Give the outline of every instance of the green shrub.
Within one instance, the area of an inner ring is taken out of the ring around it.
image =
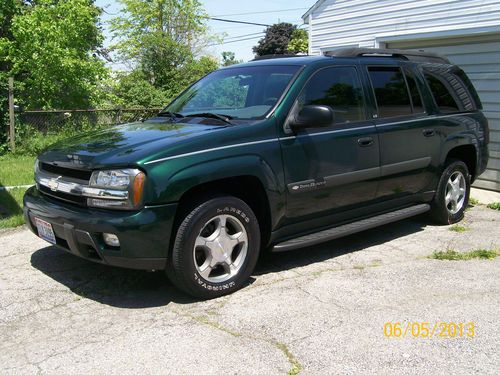
[[[22,124],[16,127],[16,148],[13,154],[17,155],[36,156],[44,151],[49,147],[54,144],[65,139],[91,131],[102,129],[111,126],[107,124],[103,125],[93,125],[87,122],[81,122],[78,124],[69,123],[57,128],[51,129],[47,132],[43,132],[33,127]],[[6,148],[4,147],[4,153],[6,153]],[[2,153],[2,149],[0,149],[0,156]]]

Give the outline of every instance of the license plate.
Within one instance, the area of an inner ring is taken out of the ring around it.
[[[45,221],[38,218],[35,218],[35,220],[38,232],[39,237],[51,243],[56,244],[56,240],[54,232],[51,224]]]

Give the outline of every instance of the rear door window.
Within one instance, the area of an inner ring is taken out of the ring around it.
[[[412,111],[411,102],[404,75],[399,67],[368,67],[368,70],[374,93],[377,105],[379,118],[384,118],[411,115]]]

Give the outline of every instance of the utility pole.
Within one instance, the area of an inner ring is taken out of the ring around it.
[[[9,105],[9,117],[10,135],[10,139],[11,151],[15,151],[15,127],[14,104],[14,79],[13,77],[9,77],[8,83],[9,87],[8,89]]]

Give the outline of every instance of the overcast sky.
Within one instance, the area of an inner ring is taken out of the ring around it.
[[[201,0],[209,16],[242,21],[269,24],[280,22],[288,22],[299,25],[303,24],[301,16],[317,1],[313,0],[257,0],[247,1],[225,0]],[[207,48],[207,53],[219,57],[221,52],[226,51],[235,52],[236,58],[247,61],[253,58],[252,48],[264,34],[254,35],[263,31],[266,27],[222,22],[210,20],[209,25],[213,33],[222,34],[227,34],[223,44]],[[97,5],[104,8],[103,20],[106,28],[106,22],[115,15],[119,13],[121,7],[117,0],[96,0]],[[109,34],[105,28],[105,33],[107,40],[105,44],[109,44]],[[249,39],[244,41],[232,42],[239,39]]]

